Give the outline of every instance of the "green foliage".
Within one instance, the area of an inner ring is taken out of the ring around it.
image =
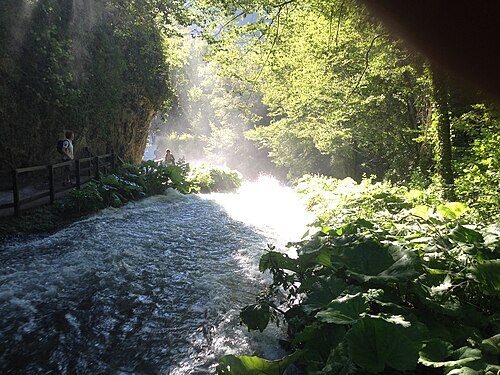
[[[194,189],[193,185],[188,179],[189,169],[189,165],[180,160],[176,165],[157,164],[153,161],[145,161],[140,168],[142,178],[143,176],[145,190],[148,195],[160,194],[167,188],[174,188],[183,193],[189,193]]]
[[[124,1],[107,0],[87,2],[84,10],[76,2],[55,0],[23,1],[5,0],[0,6],[0,109],[2,120],[2,131],[8,141],[0,143],[0,165],[43,165],[55,157],[54,142],[66,128],[73,129],[77,135],[75,149],[80,152],[87,145],[94,154],[104,153],[105,148],[112,146],[126,160],[137,159],[136,149],[122,147],[132,140],[141,141],[135,128],[147,127],[152,114],[171,98],[170,70],[173,65],[178,63],[175,40],[178,36],[178,23],[187,21],[184,2],[173,0],[157,2],[128,0]]]
[[[156,164],[152,161],[147,161],[139,166],[124,164],[113,174],[103,176],[97,181],[93,181],[85,185],[79,190],[75,189],[70,191],[59,205],[64,214],[75,215],[82,215],[94,212],[107,207],[119,207],[128,202],[138,200],[144,197],[162,193],[168,188],[173,188],[183,193],[189,193],[192,185],[186,179],[188,168],[187,164],[171,165]]]
[[[387,181],[375,182],[371,179],[363,179],[359,184],[350,178],[341,180],[319,176],[306,175],[298,181],[297,190],[301,193],[307,208],[313,212],[319,220],[318,225],[324,225],[321,223],[329,223],[333,226],[340,226],[345,224],[349,221],[357,218],[365,220],[377,220],[391,225],[392,215],[399,212],[403,209],[410,209],[420,205],[435,206],[440,202],[439,196],[431,189],[423,191],[396,185]]]
[[[75,189],[70,191],[59,204],[61,209],[65,214],[82,215],[95,212],[102,208],[106,207],[104,200],[100,193],[100,184],[97,182],[90,182],[83,187],[82,189],[78,190]]]
[[[308,182],[312,189],[300,188],[307,194],[309,205],[323,216],[317,222],[318,230],[308,239],[289,245],[298,255],[290,256],[272,248],[261,257],[260,270],[272,273],[273,282],[254,304],[244,309],[239,318],[251,329],[264,329],[270,320],[286,321],[290,335],[288,346],[291,352],[300,350],[301,354],[292,361],[307,374],[364,374],[368,373],[405,374],[435,373],[456,374],[468,373],[479,374],[498,371],[498,308],[500,300],[500,231],[497,226],[485,227],[466,224],[472,216],[466,205],[456,202],[440,202],[430,193],[411,191],[384,183],[341,181],[308,176],[302,183]],[[252,373],[237,362],[224,362],[225,370],[238,368],[239,374]]]
[[[241,186],[242,180],[241,174],[239,172],[225,168],[212,166],[210,163],[205,163],[192,169],[189,175],[188,180],[194,187],[198,191],[202,193],[219,192],[227,192],[235,190]]]
[[[239,357],[228,355],[221,359],[221,363],[217,368],[218,374],[231,375],[239,375],[243,374],[256,375],[281,375],[289,364],[294,362],[300,355],[300,352],[296,352],[277,361],[268,361],[258,357],[241,356]]]
[[[175,105],[167,112],[166,121],[155,121],[154,127],[159,133],[154,142],[162,148],[170,147],[176,155],[184,155],[187,159],[208,161],[215,165],[223,165],[239,171],[247,176],[257,177],[260,171],[276,169],[267,157],[267,152],[259,152],[256,142],[245,139],[244,132],[253,128],[253,120],[265,111],[260,103],[252,96],[252,86],[237,78],[222,74],[223,66],[216,61],[208,61],[205,57],[207,50],[207,43],[203,40],[186,35],[179,49],[185,57],[183,65],[177,68],[172,76],[176,94]]]
[[[428,118],[430,86],[420,56],[406,50],[401,44],[388,36],[383,28],[367,16],[365,9],[356,1],[325,1],[286,2],[279,4],[267,1],[249,1],[244,4],[231,2],[216,6],[211,0],[194,1],[219,26],[212,44],[211,57],[222,65],[222,71],[227,77],[238,78],[256,92],[253,96],[261,100],[268,112],[263,116],[252,109],[252,103],[247,103],[248,111],[261,115],[254,120],[255,128],[246,133],[247,138],[258,142],[268,153],[275,164],[288,168],[291,180],[305,173],[320,173],[342,178],[350,175],[357,180],[364,174],[389,175],[393,180],[410,179],[413,168],[421,167],[425,172],[429,167],[428,149],[414,139],[424,131]],[[253,21],[243,22],[244,18],[251,13]],[[216,16],[210,5],[222,11]]]
[[[498,209],[500,205],[500,123],[497,112],[482,105],[475,105],[470,111],[455,119],[454,124],[455,130],[460,136],[460,141],[456,147],[456,153],[460,156],[455,163],[456,185],[456,192],[460,199],[476,209],[479,218],[489,221],[494,221],[500,219],[500,213]]]

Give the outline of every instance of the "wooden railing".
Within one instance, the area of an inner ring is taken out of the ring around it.
[[[53,204],[55,200],[56,194],[74,188],[78,189],[85,184],[93,179],[98,179],[101,174],[108,174],[115,170],[117,162],[121,160],[115,153],[109,153],[104,155],[72,160],[54,164],[14,169],[15,170],[3,172],[3,176],[11,176],[12,201],[8,203],[0,203],[0,210],[3,209],[13,208],[15,216],[21,216],[23,205],[49,197],[50,203]],[[70,184],[62,184],[65,177],[65,168],[71,168],[70,176],[75,181]],[[21,194],[24,186],[26,189],[35,185],[43,188],[38,192],[28,191],[27,194]],[[31,180],[27,183],[23,184],[22,177],[32,173]]]

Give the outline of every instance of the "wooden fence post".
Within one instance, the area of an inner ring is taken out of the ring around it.
[[[54,179],[54,169],[52,165],[48,165],[49,175],[49,189],[50,199],[50,203],[53,204],[55,200]]]
[[[18,174],[17,170],[13,170],[12,172],[13,184],[13,190],[14,208],[14,212],[16,216],[21,216],[21,211],[19,195],[19,187]]]
[[[99,178],[99,157],[95,156],[97,157],[94,157],[94,169],[95,179],[98,180]]]
[[[76,177],[76,187],[79,191],[81,187],[80,171],[81,173],[80,159],[76,159],[75,161]]]

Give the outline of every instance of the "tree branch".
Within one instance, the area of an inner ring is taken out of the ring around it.
[[[274,8],[280,8],[280,9],[286,5],[287,5],[291,3],[295,2],[295,0],[288,0],[284,2],[276,5],[273,5]]]
[[[261,67],[254,81],[256,84],[263,70],[266,66],[273,51],[277,41],[279,35],[280,21],[280,16],[282,8],[281,6],[278,11],[276,16],[277,20],[277,27],[276,34],[273,40],[273,42],[264,62],[264,63]],[[286,2],[290,4],[291,1]]]
[[[340,5],[339,9],[339,13],[337,25],[336,35],[335,39],[335,43],[336,47],[338,45],[338,41],[340,26],[341,21],[342,17],[342,11],[344,6],[345,0],[343,0],[341,4]]]
[[[343,104],[346,104],[352,95],[357,89],[359,87],[360,83],[366,72],[369,66],[369,54],[371,51],[373,47],[376,40],[381,37],[388,35],[385,33],[377,35],[373,38],[367,51],[365,57],[365,66],[362,73],[361,74],[358,79],[356,84],[349,94],[347,96]]]
[[[218,30],[214,35],[214,37],[217,37],[222,31],[224,29],[231,23],[238,18],[245,14],[247,14],[247,12],[246,10],[242,10],[237,14],[232,17],[223,25],[219,28],[219,32]]]

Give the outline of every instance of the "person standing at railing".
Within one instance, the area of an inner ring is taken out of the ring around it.
[[[73,148],[74,133],[71,131],[65,131],[65,138],[62,143],[62,160],[65,161],[74,160],[74,146]],[[67,164],[64,168],[64,176],[63,185],[71,184],[71,166]]]
[[[175,159],[173,155],[170,150],[171,149],[166,149],[165,157],[164,159],[164,163],[167,165],[175,165]]]

